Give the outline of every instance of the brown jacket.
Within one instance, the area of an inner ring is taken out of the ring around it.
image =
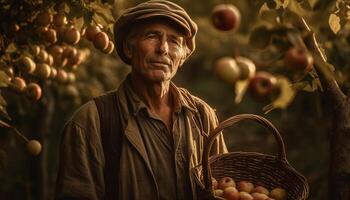
[[[93,101],[89,101],[79,109],[67,123],[64,129],[60,152],[60,156],[59,171],[56,186],[56,199],[67,199],[71,198],[84,199],[102,199],[105,187],[104,183],[103,172],[105,163],[101,141],[100,130],[100,121],[96,106]],[[131,168],[138,172],[143,171],[143,173],[131,174],[134,184],[127,187],[122,186],[122,180],[119,185],[119,195],[120,199],[127,199],[129,194],[128,187],[132,187],[134,191],[142,190],[143,193],[150,193],[149,198],[145,197],[140,197],[136,194],[133,194],[132,198],[153,199],[158,199],[158,193],[157,184],[155,184],[145,148],[133,114],[130,114],[126,102],[126,96],[123,83],[117,91],[119,102],[115,102],[119,105],[120,115],[124,132],[124,136],[122,151],[120,161],[120,174],[123,174]],[[192,95],[186,90],[181,88],[177,88],[180,95],[179,99],[191,109],[186,110],[185,118],[186,128],[185,132],[187,136],[188,146],[188,156],[191,168],[200,164],[203,150],[203,146],[210,131],[217,126],[218,121],[215,112],[202,100]],[[227,151],[222,135],[220,135],[212,150],[212,154],[223,153]],[[191,174],[190,178],[192,186],[192,191],[195,191],[195,183],[194,178]],[[141,156],[133,156],[133,160],[126,159],[128,154],[136,154]],[[193,198],[196,199],[196,194],[193,194]]]

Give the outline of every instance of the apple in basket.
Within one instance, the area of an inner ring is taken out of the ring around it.
[[[270,193],[269,197],[272,198],[276,199],[277,200],[286,200],[287,198],[287,193],[285,189],[277,187],[278,188],[273,189]]]
[[[266,194],[258,193],[252,193],[251,196],[252,196],[254,200],[267,200],[269,198]]]
[[[215,189],[214,192],[214,196],[221,197],[223,197],[223,190],[221,189]]]
[[[254,185],[251,183],[247,181],[240,181],[237,186],[237,188],[240,192],[244,192],[251,193],[254,188]]]
[[[239,198],[240,196],[238,191],[235,187],[229,186],[230,187],[226,187],[223,192],[223,197],[227,200],[238,200],[241,198]]]
[[[218,188],[221,189],[225,189],[227,187],[236,187],[236,184],[233,178],[229,177],[224,177],[220,179],[218,183]]]
[[[254,200],[254,199],[249,193],[245,192],[239,192],[239,200]]]
[[[252,191],[252,193],[259,193],[264,194],[268,196],[269,194],[269,190],[262,186],[256,186]]]

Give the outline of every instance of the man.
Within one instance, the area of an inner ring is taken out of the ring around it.
[[[176,87],[171,81],[178,69],[191,54],[195,48],[195,37],[197,30],[197,26],[180,6],[169,1],[159,0],[152,0],[138,5],[125,11],[117,20],[114,29],[117,51],[121,59],[126,63],[132,66],[132,71],[118,89],[85,104],[78,110],[65,126],[60,155],[60,162],[56,192],[56,199],[157,199],[196,199],[195,184],[191,169],[200,163],[204,144],[209,133],[217,124],[217,119],[213,110],[202,100],[192,95],[184,89]],[[212,150],[212,154],[222,153],[227,151],[222,135],[217,140],[215,146]]]

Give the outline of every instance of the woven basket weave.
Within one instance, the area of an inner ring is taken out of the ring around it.
[[[196,179],[199,199],[224,199],[213,195],[211,176],[218,180],[224,177],[232,177],[237,182],[243,180],[248,181],[254,184],[263,186],[270,190],[271,190],[277,187],[283,187],[287,192],[287,200],[305,200],[308,195],[308,185],[305,178],[292,167],[287,161],[284,144],[280,134],[276,128],[266,119],[260,116],[251,114],[242,114],[231,117],[219,124],[217,128],[213,130],[204,147],[202,160],[202,164],[194,168],[194,172]],[[269,155],[253,152],[232,152],[213,156],[209,158],[209,153],[216,137],[220,134],[222,130],[242,120],[252,120],[260,123],[270,130],[273,134],[277,142],[278,150],[277,156]]]

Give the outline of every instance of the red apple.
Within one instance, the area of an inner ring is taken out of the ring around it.
[[[220,179],[218,183],[218,188],[220,189],[224,189],[228,187],[236,187],[236,185],[234,179],[230,177],[224,177]]]
[[[237,66],[239,67],[240,71],[240,75],[239,79],[242,80],[244,80],[252,78],[254,75],[256,70],[256,66],[255,65],[250,59],[243,57],[237,57],[236,60]]]
[[[54,14],[53,21],[54,25],[58,27],[60,27],[66,24],[67,24],[67,18],[64,13],[59,13],[55,15]]]
[[[23,78],[19,77],[14,77],[11,81],[10,87],[15,91],[19,92],[23,92],[25,90],[26,84],[25,80]]]
[[[43,36],[45,40],[46,42],[47,40],[47,42],[52,44],[57,42],[57,34],[55,29],[49,28],[51,29],[46,30],[43,34]]]
[[[89,41],[93,41],[95,36],[100,32],[101,32],[101,30],[98,26],[92,25],[91,25],[87,27],[85,31],[85,36]]]
[[[34,83],[29,83],[25,89],[25,92],[28,97],[33,100],[39,100],[41,96],[42,92],[41,88],[38,84]]]
[[[263,99],[267,97],[272,94],[272,93],[276,87],[277,80],[272,74],[265,72],[260,71],[262,72],[257,72],[253,78],[251,78],[249,85],[249,90],[252,96],[257,99]]]
[[[18,66],[19,70],[25,73],[30,73],[34,71],[36,67],[36,66],[35,62],[29,57],[25,56],[21,58],[20,59],[16,64]]]
[[[305,49],[297,47],[292,47],[285,53],[284,60],[284,64],[289,70],[294,71],[302,71],[309,72],[312,68],[313,62],[313,58]]]
[[[93,40],[93,43],[95,48],[100,50],[104,50],[108,48],[109,40],[108,35],[104,32],[100,32],[96,34]]]
[[[37,15],[36,20],[36,24],[40,26],[46,26],[52,22],[53,21],[53,17],[49,12],[48,10],[44,10],[46,11],[42,11]]]
[[[237,189],[235,187],[229,186],[230,187],[226,187],[223,192],[223,197],[227,200],[239,200],[239,193]]]
[[[241,16],[239,11],[234,5],[230,4],[220,4],[216,6],[215,6],[212,12],[212,21],[214,26],[218,29],[224,31],[228,31],[232,30],[233,31],[237,30],[240,25],[241,20]]]
[[[237,186],[237,187],[240,192],[244,192],[251,193],[254,188],[254,186],[251,182],[245,181],[240,181]]]
[[[215,63],[214,68],[214,72],[218,78],[226,82],[227,83],[232,85],[233,84],[237,81],[240,75],[240,71],[234,58],[230,57],[221,57],[223,58],[219,58]]]
[[[64,36],[64,41],[69,44],[77,44],[79,42],[80,38],[80,33],[76,28],[72,27],[73,28],[70,28],[66,30],[65,29]]]

